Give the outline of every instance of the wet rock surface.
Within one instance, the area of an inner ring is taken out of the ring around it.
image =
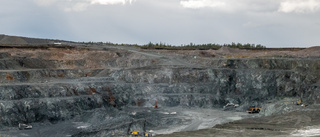
[[[319,100],[320,59],[316,57],[301,58],[295,57],[263,57],[231,58],[219,51],[217,56],[194,57],[193,53],[184,54],[177,52],[173,54],[169,51],[149,51],[131,47],[96,45],[87,46],[75,44],[74,48],[63,49],[54,47],[45,49],[19,49],[5,48],[0,51],[0,136],[74,136],[78,137],[85,136],[114,136],[127,135],[129,131],[137,130],[142,131],[152,131],[156,134],[166,134],[174,132],[198,130],[211,127],[215,125],[254,116],[245,114],[245,110],[252,105],[261,106],[266,109],[257,116],[266,116],[298,110],[293,107],[286,108],[285,99],[290,98],[290,103],[297,99],[302,99],[305,104],[317,104]],[[34,127],[30,130],[17,130],[18,123],[31,123]],[[227,103],[240,104],[236,107],[221,110]],[[156,99],[160,109],[152,108]]]

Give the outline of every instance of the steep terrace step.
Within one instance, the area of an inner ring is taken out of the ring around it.
[[[0,100],[17,100],[25,98],[47,98],[52,97],[50,98],[59,97],[67,97],[85,95],[102,94],[103,92],[107,92],[106,89],[114,79],[107,77],[105,78],[94,78],[96,79],[91,78],[87,79],[88,78],[84,78],[72,80],[50,81],[47,83],[21,83],[1,84],[0,87]]]
[[[268,69],[270,70],[274,69],[279,70],[302,70],[302,71],[310,69],[313,70],[320,70],[320,59],[318,58],[244,58],[230,59],[224,58],[220,59],[212,58],[204,58],[200,59],[190,59],[191,64],[192,63],[204,65],[208,67],[221,68],[242,69]]]
[[[257,69],[236,69],[214,68],[188,68],[184,67],[180,68],[177,67],[173,68],[168,67],[166,68],[160,67],[154,66],[156,67],[143,68],[129,69],[105,70],[98,74],[100,76],[108,76],[112,77],[117,81],[121,82],[134,83],[167,83],[171,84],[178,83],[189,83],[210,82],[214,82],[219,81],[222,79],[227,79],[223,82],[227,82],[232,80],[236,81],[237,77],[241,77],[255,79],[261,78],[262,79],[269,79],[268,77],[272,76],[272,78],[284,76],[284,75],[288,77],[294,76],[299,77],[303,75],[298,74],[294,71],[290,70],[271,70],[263,69],[265,70]]]
[[[76,58],[76,57],[72,59],[68,58],[69,59],[45,59],[41,58],[19,57],[6,57],[6,54],[0,54],[0,70],[4,70],[21,69],[21,68],[28,69],[49,69],[70,68],[81,68],[85,69],[85,68],[89,69],[110,67],[142,67],[155,65],[160,63],[160,60],[149,58],[140,58],[120,57],[108,58],[104,59],[98,58],[92,58],[88,59],[86,58],[82,59],[80,58]]]
[[[26,99],[6,101],[0,101],[0,106],[1,124],[8,126],[16,126],[20,123],[28,123],[46,121],[48,120],[52,122],[70,119],[71,118],[82,113],[83,111],[95,109],[103,106],[103,100],[100,96],[90,95],[85,96],[72,97],[48,98],[40,98]]]
[[[18,83],[31,82],[29,83],[38,82],[43,82],[48,81],[49,78],[64,79],[68,79],[84,77],[89,77],[97,75],[98,73],[102,71],[102,69],[24,69],[20,70],[0,70],[0,83]]]

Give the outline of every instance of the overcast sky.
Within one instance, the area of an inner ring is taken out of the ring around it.
[[[235,42],[260,44],[270,47],[301,47],[320,46],[320,0],[0,0],[0,34],[15,35],[21,36],[68,40],[77,41],[88,41],[139,44],[146,44],[149,42],[161,42],[176,45],[187,44],[191,42],[196,44],[213,43],[221,44]]]

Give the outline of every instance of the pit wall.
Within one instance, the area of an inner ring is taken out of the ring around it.
[[[88,70],[84,71],[76,70],[34,70],[19,72],[9,72],[5,71],[0,73],[1,83],[4,83],[0,87],[0,106],[1,124],[8,126],[14,126],[21,122],[29,123],[48,120],[53,122],[72,118],[76,115],[80,115],[82,112],[103,107],[113,107],[118,109],[135,106],[140,107],[152,107],[156,99],[159,107],[171,107],[176,106],[193,107],[220,108],[228,103],[233,103],[243,105],[258,105],[272,99],[288,97],[299,97],[303,98],[310,103],[318,103],[319,99],[317,82],[320,80],[319,71],[319,60],[313,59],[300,59],[296,60],[290,59],[287,60],[283,59],[278,60],[274,59],[258,59],[224,60],[220,59],[218,60],[211,60],[212,64],[207,67],[198,67],[198,68],[175,66],[160,66],[133,68],[123,68],[98,70]],[[42,83],[40,82],[31,82],[38,78],[48,79],[54,78],[55,82]],[[9,80],[6,78],[8,73],[15,79]],[[65,77],[59,77],[61,73]],[[84,75],[89,72],[91,75]]]

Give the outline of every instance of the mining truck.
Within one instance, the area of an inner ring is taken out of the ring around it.
[[[249,110],[248,108],[246,112],[251,113],[249,114],[255,113],[259,113],[261,109],[260,107],[252,106],[250,106]]]

